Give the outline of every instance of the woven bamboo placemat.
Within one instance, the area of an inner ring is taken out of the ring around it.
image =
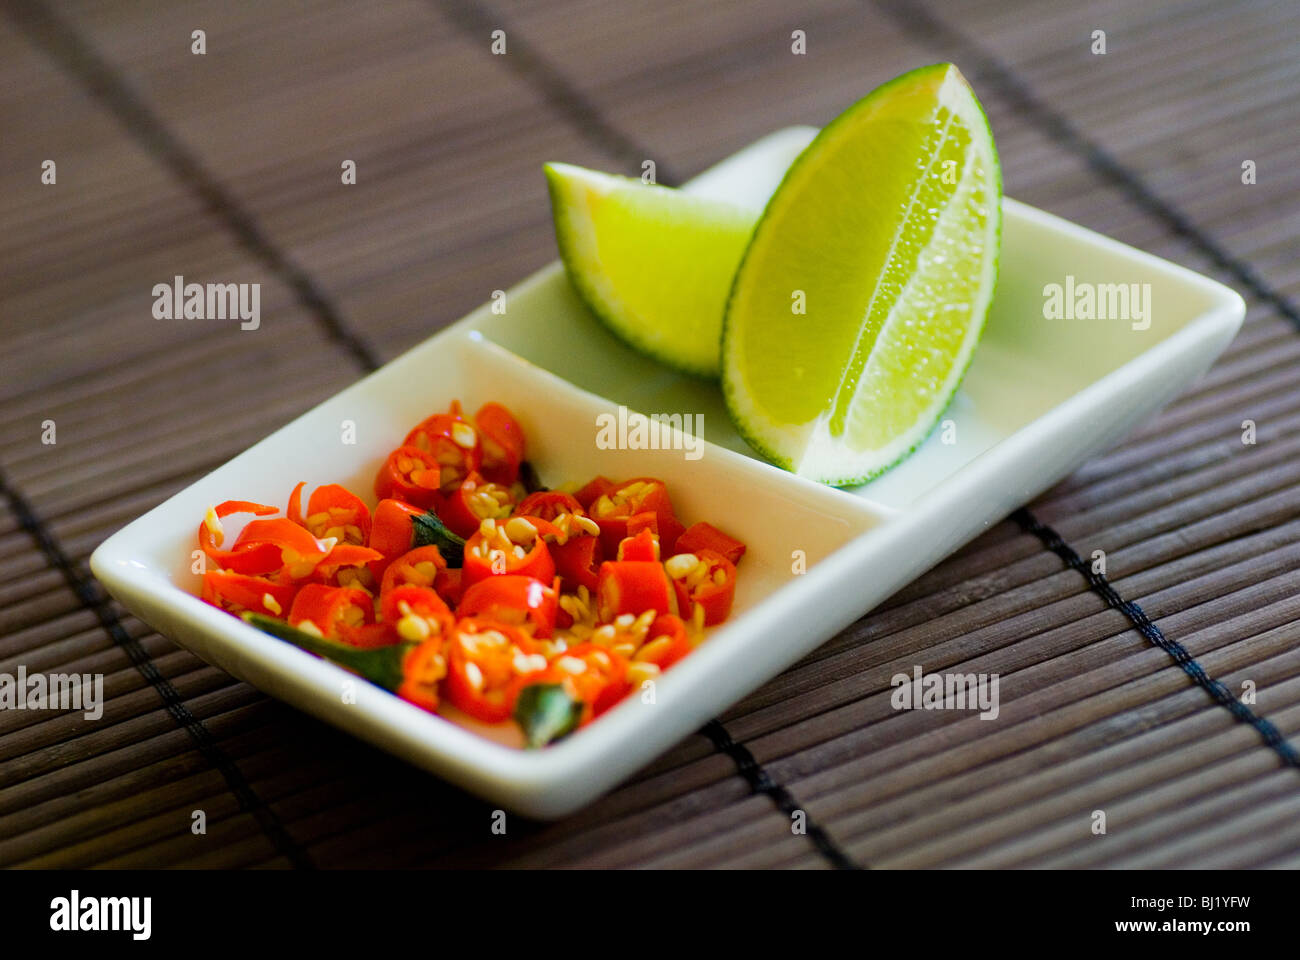
[[[0,670],[103,672],[107,701],[101,721],[54,713],[0,712],[0,864],[29,866],[348,867],[387,866],[1300,866],[1300,774],[1293,750],[1300,725],[1300,429],[1296,139],[1299,7],[1278,3],[961,2],[635,3],[608,0],[224,4],[214,0],[113,5],[5,0],[0,25],[0,222],[3,361],[0,390]],[[780,125],[823,122],[889,75],[940,58],[959,63],[991,113],[1009,194],[1224,280],[1249,299],[1247,324],[1218,365],[1168,409],[583,812],[555,825],[511,820],[506,836],[493,835],[487,805],[268,698],[181,650],[109,601],[87,572],[86,557],[111,532],[296,415],[555,256],[539,164],[551,158],[635,173],[651,158],[662,182],[678,182]],[[262,330],[151,318],[151,287],[176,275],[262,283]],[[890,709],[890,677],[914,667],[1001,674],[1001,717]],[[342,160],[357,162],[357,186],[339,185]],[[57,161],[57,184],[40,183],[45,159]],[[1090,575],[1095,550],[1106,553],[1105,578]],[[205,30],[207,53],[191,54],[193,30]],[[207,834],[191,833],[192,811],[205,811]],[[489,49],[496,29],[506,31],[506,55]],[[792,53],[792,31],[804,30],[807,53]],[[1243,420],[1255,422],[1256,443],[1242,443]]]

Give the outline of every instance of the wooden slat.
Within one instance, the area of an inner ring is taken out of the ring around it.
[[[209,2],[185,13],[157,4],[160,26],[144,37],[129,25],[145,13],[108,13],[94,6],[75,8],[69,18],[76,28],[95,32],[102,52],[150,107],[220,179],[235,203],[251,211],[272,242],[289,251],[384,356],[393,356],[555,256],[541,163],[560,157],[601,167],[610,161],[546,106],[536,88],[490,55],[490,37],[471,42],[431,4],[411,1],[376,5],[359,17],[347,3],[317,4],[298,17],[268,18],[253,30],[247,13]],[[188,54],[190,23],[208,23],[211,48],[205,60]],[[356,187],[340,184],[340,162],[348,158],[359,164]],[[187,38],[180,46],[165,42],[170,34]],[[251,140],[262,145],[255,153],[243,148]]]
[[[791,10],[779,4],[758,5],[731,0],[701,5],[680,0],[632,10],[631,5],[571,0],[548,8],[496,5],[492,14],[527,37],[547,63],[554,65],[580,94],[596,103],[612,124],[647,151],[644,158],[628,157],[623,163],[651,159],[685,175],[699,170],[776,128],[791,124],[823,124],[878,83],[922,61],[924,54],[871,6],[846,0],[823,0]],[[806,31],[809,53],[799,57],[791,52],[791,31],[797,28]]]
[[[218,202],[84,89],[84,75],[5,23],[0,26],[0,110],[13,151],[0,164],[0,249],[10,267],[0,285],[7,337],[0,396],[0,463],[76,564],[107,534],[362,373],[356,353],[332,341],[283,268],[290,262],[379,356],[390,357],[554,256],[540,162],[558,158],[631,173],[641,158],[688,176],[781,124],[822,123],[881,79],[951,52],[873,4],[824,0],[793,13],[781,4],[566,1],[545,9],[488,3],[477,8],[506,29],[515,54],[494,58],[476,17],[448,4],[393,0],[358,13],[338,1],[264,8],[192,0],[139,6],[59,5],[58,12],[217,186]],[[1139,636],[1036,539],[1003,522],[723,716],[728,728],[853,858],[880,866],[1294,866],[1296,775]],[[1207,379],[1030,507],[1086,557],[1104,549],[1110,580],[1233,689],[1255,683],[1258,709],[1294,740],[1300,724],[1296,559],[1300,559],[1297,374],[1300,338],[1269,303],[1253,301],[1245,330]],[[552,826],[513,819],[507,839],[490,835],[488,806],[226,678],[109,605],[291,837],[321,866],[827,867],[826,859],[702,737],[690,737],[583,813]],[[1109,0],[1036,4],[1032,15],[992,0],[962,0],[941,13],[1018,72],[1026,86],[1188,215],[1210,242],[1252,263],[1286,297],[1300,292],[1294,244],[1299,178],[1291,165],[1296,10],[1283,5],[1183,1],[1159,9]],[[0,863],[36,866],[286,866],[291,861],[231,790],[8,508],[0,503],[0,667],[105,673],[105,718],[10,713],[0,716]],[[1013,195],[1234,283],[1196,237],[1182,237],[976,74]],[[263,331],[153,321],[151,285],[172,275],[263,283]],[[912,667],[1002,673],[1000,719],[891,709],[889,678]],[[239,245],[239,216],[284,260]],[[1106,838],[1087,833],[1088,814],[1102,806],[1111,818]],[[59,186],[39,185],[39,160],[58,157]],[[1107,58],[1086,52],[1093,28],[1108,30]],[[188,53],[195,24],[208,30],[208,55]],[[1260,183],[1239,185],[1242,158],[1259,162]],[[339,184],[340,160],[358,160],[358,185]],[[793,28],[808,31],[808,56],[789,53]],[[209,813],[208,835],[189,833],[190,811]],[[1239,443],[1243,418],[1257,420],[1258,444]],[[44,419],[57,420],[59,443],[39,443]]]
[[[1203,230],[1236,255],[1253,257],[1264,239],[1287,249],[1298,209],[1292,132],[1300,118],[1293,91],[1300,67],[1296,55],[1296,7],[1282,2],[1207,4],[1195,0],[1156,7],[1127,4],[1071,4],[1055,1],[1035,6],[1034,17],[1007,17],[1005,11],[982,7],[962,11],[967,4],[945,5],[945,12],[964,32],[1011,65],[1041,97],[1147,181],[1158,194],[1177,205]],[[1256,259],[1256,264],[1275,285],[1295,280],[1293,250],[1278,261]],[[1092,29],[1107,30],[1109,53],[1095,57],[1089,50]],[[1256,160],[1259,181],[1250,187],[1240,183],[1242,160]]]
[[[8,863],[28,862],[39,856],[58,857],[63,865],[78,859],[76,853],[68,848],[166,810],[171,812],[171,828],[190,829],[192,811],[200,809],[217,817],[232,799],[224,779],[198,753],[181,755],[105,781],[81,793],[30,807],[0,819],[0,861]],[[267,750],[265,728],[252,727],[249,732],[222,740],[223,749],[251,776],[292,764],[293,756],[282,748]]]

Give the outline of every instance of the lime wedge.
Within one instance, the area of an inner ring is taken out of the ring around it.
[[[634,348],[680,370],[717,378],[723,313],[733,277],[759,213],[665,187],[565,164],[545,164],[559,250],[574,286],[591,310],[617,335]]]
[[[838,116],[798,157],[768,203],[737,272],[726,311],[723,342],[723,382],[728,409],[739,431],[764,457],[803,476],[834,485],[858,484],[878,475],[912,451],[930,432],[958,387],[980,335],[995,286],[1001,222],[1001,177],[995,147],[983,110],[960,72],[948,63],[912,70],[879,88]]]

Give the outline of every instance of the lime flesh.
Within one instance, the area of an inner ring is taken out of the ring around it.
[[[566,164],[545,164],[559,251],[575,288],[590,308],[614,333],[636,349],[680,370],[714,378],[718,377],[722,320],[731,283],[759,212],[633,179],[602,173]]]
[[[980,335],[995,285],[1000,234],[1001,175],[995,148],[983,110],[960,72],[948,63],[908,72],[872,92],[827,126],[793,164],[764,211],[736,273],[725,313],[721,369],[728,409],[740,433],[766,458],[805,477],[837,485],[857,484],[876,476],[913,450],[933,428],[958,387]]]

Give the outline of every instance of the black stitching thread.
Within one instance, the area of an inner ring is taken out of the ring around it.
[[[774,781],[765,769],[744,745],[733,740],[726,728],[715,718],[698,731],[711,741],[717,751],[728,755],[736,765],[738,773],[748,782],[753,792],[767,796],[780,812],[791,818],[797,813],[803,813],[807,835],[821,855],[837,869],[855,870],[863,869],[845,854],[825,830],[812,819],[809,811],[798,803],[788,789]]]
[[[297,298],[322,325],[326,333],[371,371],[380,364],[372,349],[346,326],[337,308],[306,272],[273,244],[250,214],[243,210],[239,203],[98,54],[76,31],[43,5],[31,0],[5,0],[4,5],[11,18],[88,89],[181,183],[195,191],[210,212],[227,226],[239,243],[291,289]]]
[[[1138,207],[1164,224],[1171,232],[1187,241],[1215,265],[1235,278],[1258,300],[1273,307],[1300,330],[1300,311],[1282,294],[1273,288],[1245,261],[1235,256],[1208,236],[1188,217],[1153,191],[1143,180],[1104,148],[1083,135],[1060,113],[1038,98],[1017,74],[992,54],[919,4],[906,0],[874,0],[875,4],[907,30],[927,41],[935,39],[959,52],[962,60],[975,64],[973,72],[1053,140],[1082,157],[1093,170],[1116,187]]]
[[[370,355],[366,347],[343,331],[337,314],[299,269],[276,253],[250,218],[243,214],[217,183],[79,36],[40,3],[6,0],[5,9],[11,18],[113,112],[128,130],[163,160],[179,179],[197,191],[211,210],[229,225],[241,242],[270,265],[320,318],[328,332],[357,355]],[[129,635],[89,575],[82,572],[61,547],[56,537],[16,488],[0,473],[0,492],[8,500],[21,526],[35,540],[50,564],[58,569],[82,605],[93,612],[112,640],[125,651],[135,668],[157,692],[170,716],[187,731],[204,757],[221,773],[241,809],[254,816],[276,849],[299,869],[314,869],[314,864],[288,833],[276,814],[257,796],[237,766],[218,745],[208,729],[189,710],[140,644]]]
[[[1300,769],[1300,755],[1270,721],[1256,714],[1234,696],[1224,684],[1210,677],[1201,665],[1179,642],[1167,638],[1136,602],[1125,600],[1103,574],[1097,572],[1052,528],[1042,523],[1026,508],[1021,508],[1011,516],[1024,531],[1037,537],[1046,547],[1087,580],[1091,588],[1112,608],[1122,613],[1145,639],[1168,654],[1181,669],[1217,703],[1226,709],[1238,720],[1254,728],[1266,744],[1277,753],[1285,763]]]
[[[1121,190],[1135,205],[1165,225],[1173,233],[1187,240],[1211,261],[1243,284],[1257,299],[1273,307],[1300,331],[1300,313],[1286,298],[1263,281],[1249,264],[1231,255],[1176,208],[1152,191],[1141,177],[1072,126],[1063,115],[1037,97],[1015,71],[958,30],[933,15],[926,7],[911,0],[875,0],[876,4],[905,29],[927,41],[937,40],[961,52],[962,58],[975,63],[975,73],[1055,141],[1082,157],[1095,172]],[[1136,603],[1124,600],[1103,574],[1096,573],[1052,528],[1043,524],[1025,507],[1012,514],[1014,520],[1089,582],[1090,586],[1108,605],[1124,614],[1144,638],[1167,653],[1190,678],[1238,720],[1254,728],[1266,744],[1289,765],[1300,768],[1300,756],[1270,721],[1255,714],[1220,682],[1213,679],[1179,642],[1168,639]]]
[[[101,626],[114,642],[125,651],[133,665],[158,694],[166,710],[176,723],[187,731],[206,760],[221,773],[241,810],[254,816],[277,850],[299,869],[313,869],[314,865],[301,847],[291,838],[276,814],[255,793],[237,766],[220,747],[204,724],[192,714],[180,696],[138,641],[128,633],[91,577],[84,573],[63,549],[53,533],[22,494],[0,472],[0,494],[5,497],[23,529],[34,539],[51,566],[57,568],[81,604],[95,614]]]
[[[41,4],[7,0],[8,12],[107,105],[129,131],[146,145],[181,181],[196,191],[214,214],[224,221],[241,243],[282,278],[335,341],[343,345],[366,370],[373,371],[381,365],[373,351],[349,329],[340,312],[302,269],[281,253],[219,183],[96,53],[69,27]],[[170,713],[189,730],[211,761],[221,770],[243,807],[249,801],[273,819],[266,832],[279,834],[292,850],[298,848],[273,814],[252,792],[237,769],[217,748],[206,728],[190,714],[140,646],[126,632],[88,580],[73,565],[15,489],[3,486],[20,520],[54,564],[59,567],[83,604],[94,611],[112,638],[123,647],[144,676],[159,690]],[[638,167],[650,153],[605,120],[599,109],[528,44],[507,33],[508,59],[519,65],[552,105],[565,114],[580,132],[625,163]],[[738,772],[756,793],[766,794],[783,814],[805,813],[808,836],[822,855],[838,869],[858,869],[783,786],[776,784],[742,744],[736,743],[719,721],[713,720],[700,732],[735,762]],[[439,7],[466,33],[481,32],[483,40],[502,25],[486,9],[471,3],[439,3]],[[675,183],[675,178],[662,163],[656,162],[656,180]],[[299,849],[302,866],[312,866]]]

